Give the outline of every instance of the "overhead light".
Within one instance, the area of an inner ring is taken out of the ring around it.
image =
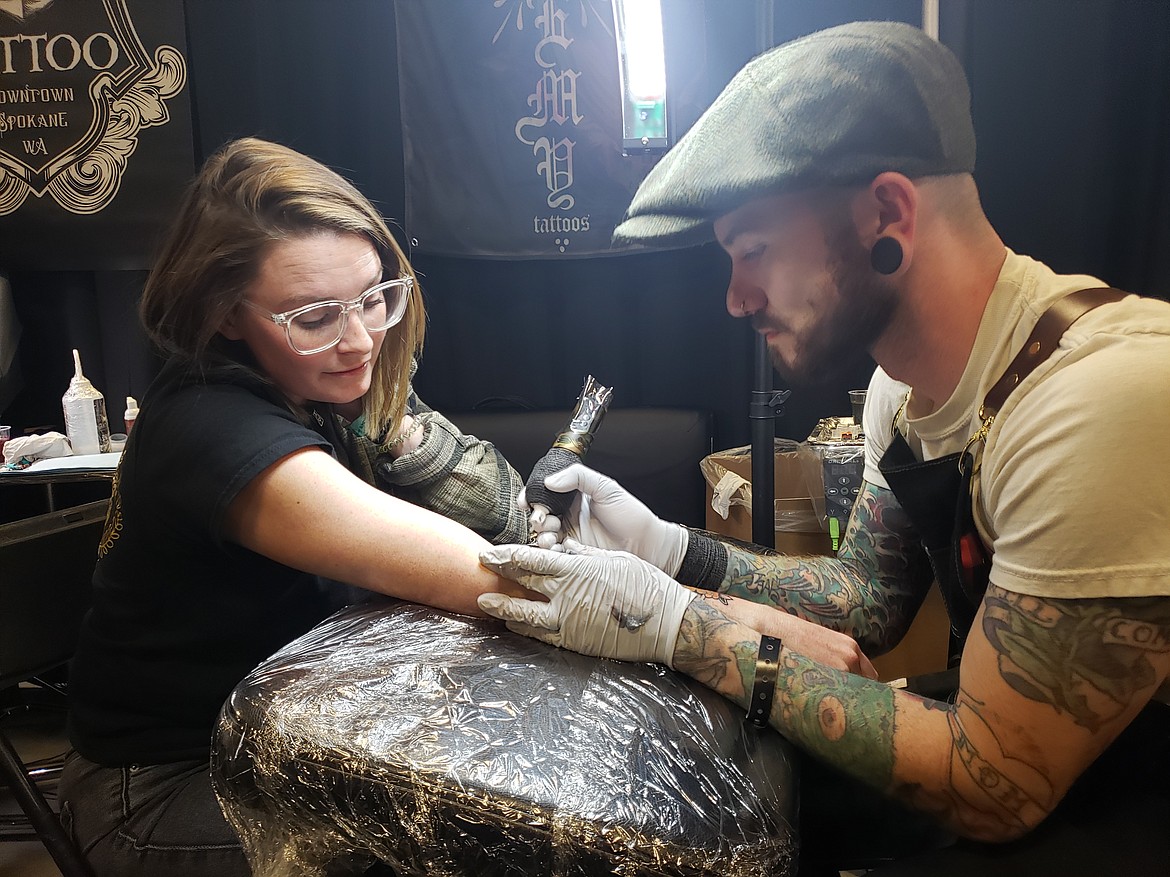
[[[628,154],[668,149],[669,143],[666,71],[660,0],[613,0],[622,102],[623,150]]]

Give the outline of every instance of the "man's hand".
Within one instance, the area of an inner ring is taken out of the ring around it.
[[[584,654],[630,661],[658,662],[671,666],[682,615],[695,595],[649,564],[628,553],[603,551],[568,540],[560,553],[529,546],[515,545],[496,546],[480,552],[480,563],[501,576],[548,597],[548,603],[488,593],[477,598],[480,610],[506,621],[510,630]]]
[[[825,666],[873,679],[879,678],[877,672],[856,641],[851,637],[771,607],[722,594],[698,591],[699,598],[712,604],[727,617],[745,624],[762,634],[780,638],[785,647]]]
[[[677,574],[686,552],[689,535],[684,527],[662,520],[614,480],[578,463],[548,476],[544,486],[557,493],[579,491],[564,520],[551,515],[531,514],[529,523],[538,535],[538,544],[557,551],[556,536],[547,539],[544,534],[559,534],[561,540],[572,539],[586,545],[608,550],[628,552],[652,564],[672,578]],[[530,512],[523,490],[518,498],[518,506],[526,512]]]

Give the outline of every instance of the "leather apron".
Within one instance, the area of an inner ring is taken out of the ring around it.
[[[948,655],[956,655],[955,644],[961,644],[970,628],[989,580],[990,557],[975,527],[972,509],[971,480],[973,461],[969,450],[919,463],[903,436],[895,430],[894,438],[879,462],[879,468],[895,497],[917,529],[941,592],[950,623],[952,648]]]
[[[1109,287],[1075,291],[1052,305],[1038,321],[1031,335],[1005,372],[988,393],[979,412],[982,426],[962,451],[924,462],[918,461],[895,425],[893,440],[879,462],[879,470],[920,535],[949,615],[952,637],[952,659],[957,658],[989,582],[992,551],[983,542],[975,526],[971,482],[976,463],[971,449],[984,439],[1004,401],[1013,389],[1056,349],[1063,334],[1075,320],[1097,306],[1123,298],[1127,293]]]

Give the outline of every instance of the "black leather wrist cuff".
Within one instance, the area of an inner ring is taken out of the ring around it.
[[[724,545],[701,532],[688,528],[689,534],[687,549],[676,578],[682,584],[713,591],[718,590],[726,573],[728,561],[728,551]]]
[[[778,660],[782,643],[779,638],[763,635],[761,641],[756,663],[754,683],[745,721],[763,729],[768,726],[778,673]]]

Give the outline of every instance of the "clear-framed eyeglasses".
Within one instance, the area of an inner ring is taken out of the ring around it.
[[[294,352],[301,355],[312,355],[326,350],[338,344],[346,330],[350,313],[356,311],[367,331],[374,332],[386,330],[398,323],[403,317],[415,279],[406,275],[374,285],[352,301],[326,301],[313,303],[279,314],[272,313],[247,300],[243,302],[254,310],[267,316],[276,324],[284,327],[288,343]]]

